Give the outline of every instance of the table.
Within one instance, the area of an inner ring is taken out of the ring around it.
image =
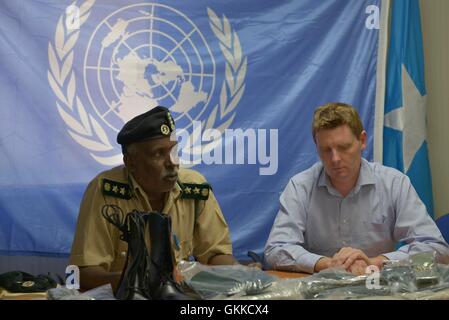
[[[301,278],[305,277],[310,276],[310,274],[304,273],[291,272],[275,270],[266,270],[265,272],[271,275],[278,276],[276,277],[283,278]]]
[[[12,293],[0,288],[0,300],[46,300],[47,298],[47,294],[46,292],[26,293]]]

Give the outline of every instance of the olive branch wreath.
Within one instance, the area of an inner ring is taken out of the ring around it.
[[[68,128],[67,130],[70,135],[77,143],[90,150],[89,154],[99,163],[110,166],[122,164],[122,154],[111,156],[100,156],[95,153],[107,152],[114,149],[104,129],[92,115],[87,113],[82,101],[76,94],[76,76],[73,68],[74,47],[78,39],[81,26],[85,23],[96,0],[87,0],[79,8],[79,28],[71,30],[66,27],[65,23],[67,16],[65,12],[59,18],[56,28],[54,44],[49,43],[48,50],[49,63],[48,78],[49,84],[58,99],[56,103],[57,109]],[[207,129],[213,129],[214,125],[218,122],[217,130],[221,133],[230,126],[235,117],[235,109],[243,94],[245,89],[244,81],[246,76],[247,64],[247,58],[242,56],[242,49],[236,32],[232,30],[228,19],[224,15],[221,20],[211,8],[207,9],[211,29],[219,41],[220,48],[226,60],[225,75],[225,80],[221,88],[219,101],[207,119],[202,124],[203,130],[192,133],[189,139],[194,147],[190,147],[182,152],[197,154],[210,151],[217,145],[216,140],[204,145],[198,145],[202,132]],[[72,5],[76,4],[75,0]]]

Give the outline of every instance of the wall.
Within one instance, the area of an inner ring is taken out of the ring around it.
[[[436,218],[449,212],[449,95],[449,0],[420,0],[425,62],[425,72],[427,91],[427,132],[429,148],[429,152],[432,174],[435,212]]]

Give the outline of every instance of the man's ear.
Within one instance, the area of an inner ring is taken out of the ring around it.
[[[364,150],[366,148],[366,144],[367,134],[365,130],[363,130],[360,135],[361,149],[362,150]]]
[[[128,155],[130,154],[125,153],[123,156],[123,161],[125,165],[128,170],[128,171],[132,173],[134,170],[134,164],[132,156]]]

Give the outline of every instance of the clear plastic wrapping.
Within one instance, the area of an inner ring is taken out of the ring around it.
[[[406,292],[413,292],[417,290],[416,283],[416,276],[409,260],[403,260],[401,261],[393,260],[391,261],[386,261],[382,270],[381,274],[381,278],[383,282],[387,285],[392,294],[396,294]]]
[[[250,296],[238,294],[231,299],[271,300],[278,299],[329,299],[338,300],[342,299],[399,300],[449,299],[449,266],[435,264],[435,252],[425,252],[409,256],[411,258],[401,261],[388,261],[381,272],[377,275],[379,281],[377,286],[368,286],[369,275],[355,276],[341,268],[331,268],[304,278],[296,279],[278,279],[272,282],[271,286],[262,293]]]
[[[240,265],[214,266],[203,265],[197,262],[181,261],[177,266],[179,274],[183,279],[183,286],[201,299],[263,300],[310,299],[331,299],[335,300],[346,299],[396,299],[419,300],[440,299],[449,300],[449,266],[435,263],[435,252],[424,252],[409,256],[408,260],[398,261],[388,261],[378,275],[378,286],[367,286],[370,275],[355,276],[341,268],[331,268],[304,278],[281,279],[275,276],[268,274],[257,268]],[[98,300],[115,299],[110,285],[105,285],[83,293],[62,287],[48,290],[48,299],[77,300],[81,299]]]
[[[241,300],[301,300],[305,299],[302,288],[303,284],[300,280],[301,279],[294,278],[290,279],[278,279],[272,282],[268,288],[261,292],[257,294],[251,295],[247,295],[242,292],[232,296],[228,296],[220,295],[215,297],[215,299],[224,299]]]
[[[249,295],[253,295],[261,293],[269,287],[276,278],[264,272],[258,268],[239,265],[208,266],[195,262],[181,261],[178,265],[178,271],[183,278],[185,284],[203,299],[213,299],[219,297],[233,296],[237,294]]]
[[[110,284],[106,284],[82,293],[75,289],[69,289],[65,287],[59,287],[52,289],[48,290],[47,295],[49,300],[116,300],[113,294],[112,288]]]
[[[423,288],[439,284],[441,280],[440,275],[438,271],[436,260],[436,253],[433,251],[429,252],[424,252],[415,254],[410,257],[410,263],[414,271],[415,275],[416,287],[420,289]]]

